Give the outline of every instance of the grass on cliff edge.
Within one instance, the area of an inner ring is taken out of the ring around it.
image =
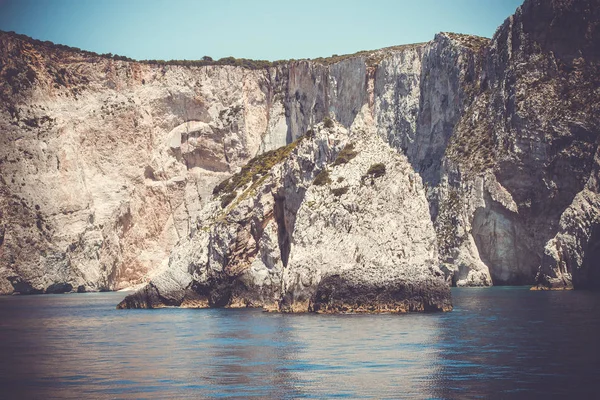
[[[298,144],[305,136],[302,137],[288,145],[281,147],[277,149],[268,151],[255,157],[242,167],[241,171],[220,183],[214,188],[213,193],[214,196],[222,195],[222,202],[221,204],[224,209],[236,197],[237,189],[243,188],[250,183],[259,181],[263,177],[277,164],[285,160]]]
[[[39,47],[57,51],[77,52],[87,57],[99,57],[118,61],[135,62],[152,65],[172,65],[192,67],[213,66],[236,66],[252,70],[256,70],[283,65],[297,61],[310,61],[327,66],[355,57],[365,57],[367,66],[377,66],[385,56],[395,52],[424,45],[426,42],[399,45],[373,50],[365,50],[343,55],[334,54],[328,57],[320,57],[312,59],[296,59],[271,61],[265,60],[256,60],[231,57],[226,57],[216,60],[209,56],[205,56],[198,60],[137,60],[128,57],[110,53],[99,54],[94,52],[47,41],[41,41],[22,34],[0,30],[0,34],[4,34]],[[489,44],[490,39],[477,36],[446,32],[447,36],[474,50],[479,50]]]
[[[249,59],[230,57],[224,57],[216,60],[209,56],[205,56],[198,60],[159,60],[155,59],[145,60],[138,60],[125,56],[109,53],[100,54],[95,52],[60,44],[56,44],[50,41],[43,41],[32,38],[26,35],[16,33],[13,31],[6,31],[0,30],[0,35],[4,34],[30,44],[52,50],[57,51],[76,52],[88,57],[99,57],[118,61],[135,62],[143,64],[156,65],[160,66],[169,65],[192,67],[215,66],[235,66],[252,70],[256,70],[284,65],[292,62],[301,61],[310,61],[324,65],[331,65],[350,58],[361,56],[366,57],[367,65],[376,65],[380,62],[384,55],[394,51],[399,51],[404,49],[423,45],[424,43],[407,44],[388,47],[376,50],[365,50],[343,55],[334,54],[329,57],[320,57],[312,59],[302,59],[278,60],[274,61]]]
[[[483,37],[474,35],[463,34],[452,32],[444,32],[445,35],[449,37],[449,38],[458,42],[462,45],[475,51],[478,51],[487,46],[488,46],[491,40],[488,38]]]

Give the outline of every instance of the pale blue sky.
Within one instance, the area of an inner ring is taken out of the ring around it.
[[[266,60],[310,58],[431,40],[436,32],[449,31],[491,37],[499,25],[521,4],[523,0],[373,0],[369,1],[347,0],[299,0],[295,1],[275,0],[153,0],[0,0],[0,29],[25,34],[41,40],[47,40],[101,53],[112,53],[139,59],[198,59],[207,54],[216,59],[228,56]]]

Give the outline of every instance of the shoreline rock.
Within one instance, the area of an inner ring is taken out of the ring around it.
[[[268,311],[329,313],[336,312],[382,312],[451,311],[451,293],[438,266],[435,230],[429,218],[427,200],[419,177],[404,158],[359,122],[370,115],[366,112],[358,116],[356,125],[349,131],[334,121],[316,126],[310,135],[299,140],[291,151],[265,175],[262,184],[248,183],[225,209],[226,216],[219,216],[219,197],[215,197],[211,215],[203,219],[215,221],[205,229],[201,226],[190,239],[179,244],[169,266],[144,288],[128,296],[117,308],[151,308],[167,306],[198,307],[262,307]],[[192,251],[205,257],[182,255]],[[244,195],[251,192],[256,193],[255,197]],[[243,180],[234,176],[233,181]]]

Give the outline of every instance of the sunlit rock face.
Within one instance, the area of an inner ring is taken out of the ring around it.
[[[0,257],[0,287],[2,291],[28,293],[44,291],[54,283],[67,283],[82,290],[116,289],[142,282],[145,276],[166,259],[176,242],[188,235],[197,215],[211,196],[212,187],[257,153],[264,139],[272,147],[284,144],[269,136],[279,126],[270,117],[272,93],[267,88],[269,73],[230,67],[191,68],[137,64],[47,48],[2,33],[0,37],[2,60],[0,137],[2,237]],[[273,77],[282,72],[273,70]]]
[[[0,293],[30,293],[116,289],[151,282],[122,306],[263,306],[276,309],[320,311],[367,310],[376,303],[389,310],[448,308],[443,288],[429,292],[413,288],[396,297],[388,290],[414,278],[434,289],[441,270],[447,283],[459,286],[488,286],[494,284],[535,284],[542,288],[598,287],[598,129],[600,125],[598,46],[599,0],[528,0],[488,39],[440,32],[431,42],[318,61],[294,61],[260,69],[225,66],[190,67],[118,61],[75,51],[48,47],[4,33],[0,34],[0,133]],[[236,173],[254,157],[278,148],[277,159],[234,191],[213,193],[216,185]],[[332,295],[332,284],[350,292],[367,288],[360,305]],[[334,165],[338,153],[351,142],[358,155],[347,163]],[[384,163],[386,175],[361,180],[370,164]],[[333,182],[314,186],[313,179],[326,167]],[[322,126],[325,116],[334,119],[333,129]],[[385,275],[388,283],[372,284]]]
[[[336,313],[341,312],[380,312],[447,311],[451,309],[450,291],[438,266],[437,241],[421,179],[405,158],[368,128],[371,117],[366,106],[349,130],[333,122],[329,128],[320,123],[309,133],[279,152],[271,162],[269,152],[250,162],[248,171],[234,176],[231,181],[243,180],[244,173],[251,174],[246,183],[233,189],[236,198],[223,207],[227,192],[216,197],[205,209],[197,228],[190,237],[179,242],[171,256],[169,265],[155,275],[150,284],[125,299],[119,308],[150,308],[166,306],[195,307],[264,307],[272,311]]]

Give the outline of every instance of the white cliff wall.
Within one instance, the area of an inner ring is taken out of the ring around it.
[[[0,120],[1,137],[0,158],[2,195],[0,277],[2,291],[34,292],[50,289],[62,291],[64,287],[50,287],[57,282],[85,290],[116,289],[136,283],[165,260],[176,243],[188,235],[197,215],[211,195],[212,188],[258,152],[262,142],[270,142],[272,148],[286,143],[276,137],[281,130],[278,113],[283,108],[281,100],[273,107],[274,88],[269,87],[269,73],[276,74],[281,71],[253,71],[237,67],[189,67],[145,65],[38,48],[3,33],[1,40],[5,74],[2,83],[3,104]],[[11,68],[19,72],[15,78],[6,78]]]
[[[569,287],[575,270],[582,281],[594,275],[596,224],[575,227],[585,212],[596,216],[596,160],[599,121],[597,37],[578,28],[596,22],[598,0],[584,0],[567,4],[556,1],[529,0],[499,28],[492,40],[457,34],[439,34],[430,43],[379,50],[323,62],[297,61],[256,70],[227,66],[186,67],[139,64],[42,47],[6,34],[0,34],[2,59],[7,61],[0,72],[2,103],[0,111],[0,289],[3,293],[47,291],[114,289],[145,281],[159,266],[166,266],[172,248],[192,237],[214,210],[206,209],[216,184],[231,175],[255,155],[292,143],[329,115],[352,132],[371,132],[405,155],[413,170],[421,176],[429,205],[429,217],[435,227],[440,261],[449,282],[459,285],[532,284],[536,278],[542,285]],[[280,212],[288,223],[277,227],[278,246],[287,247],[281,237],[292,228],[304,197],[280,205],[282,193],[273,198],[273,212]],[[303,166],[310,175],[313,164]]]

